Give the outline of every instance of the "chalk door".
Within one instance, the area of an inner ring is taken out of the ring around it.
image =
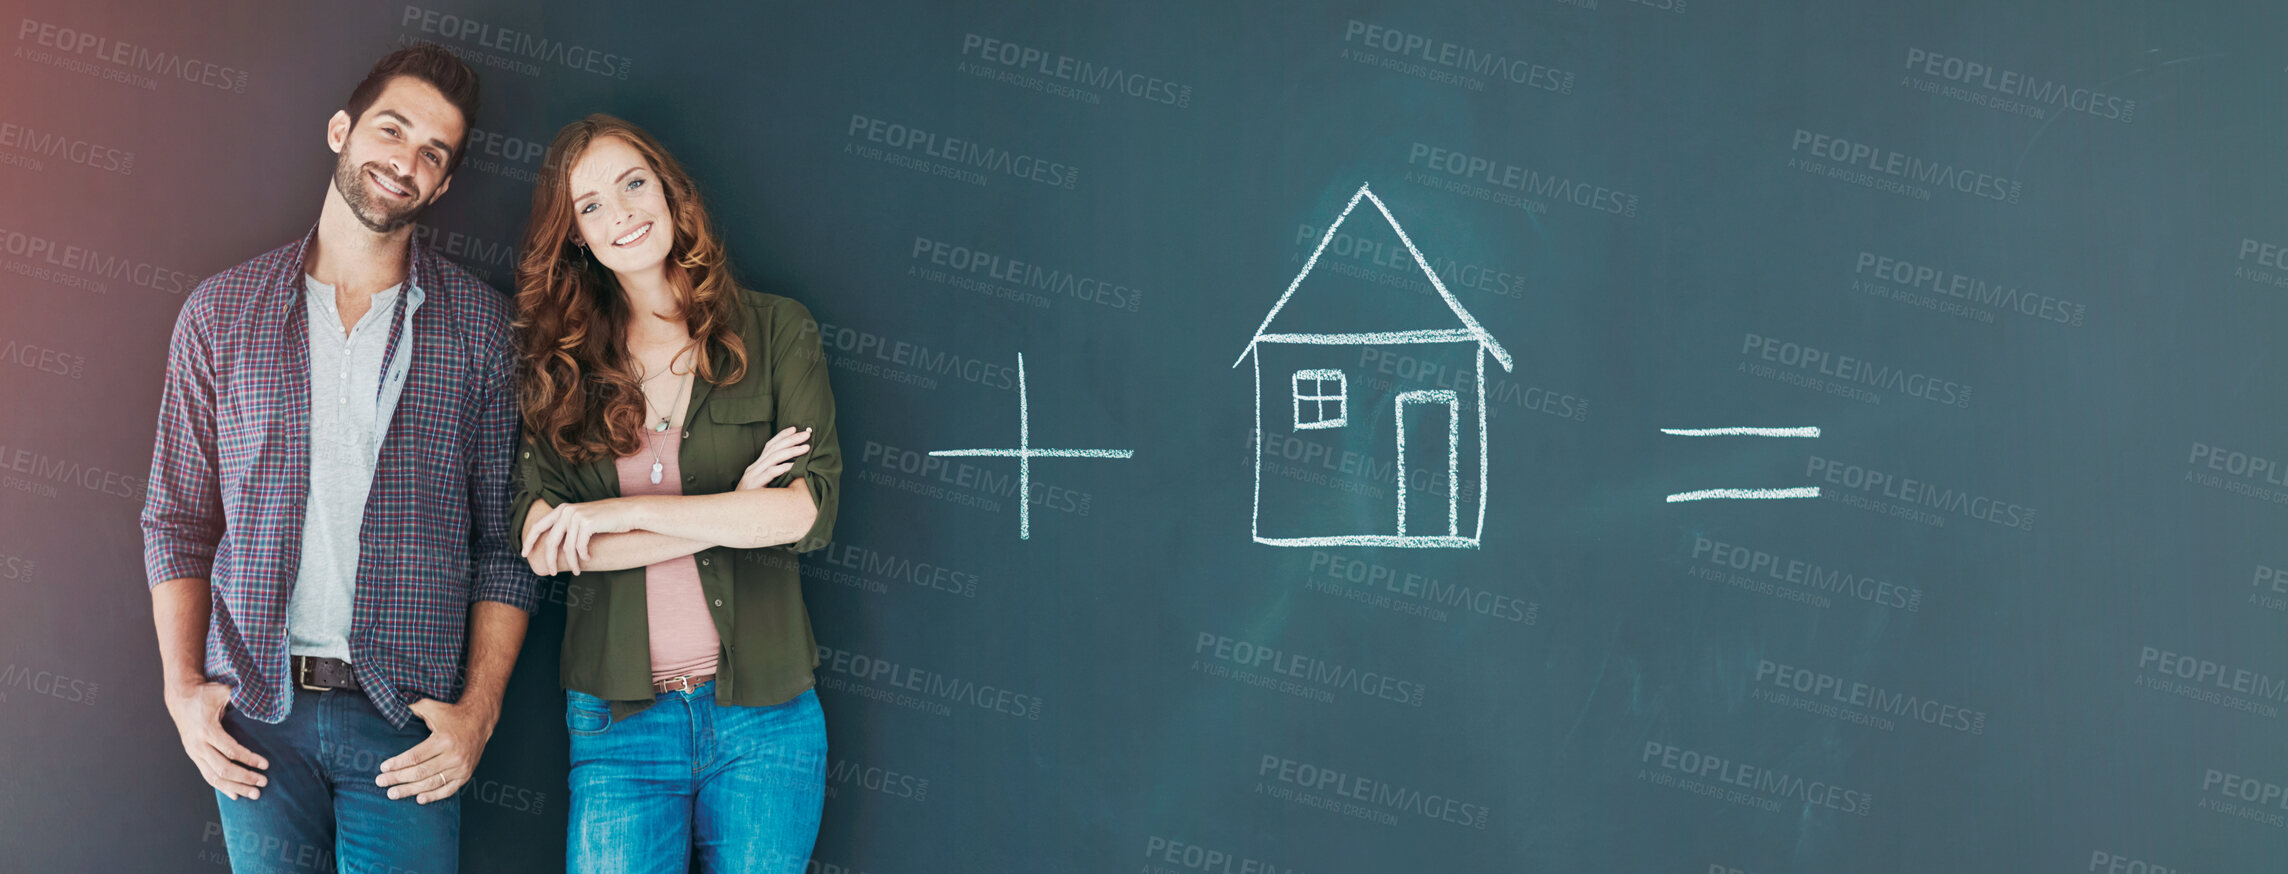
[[[1456,392],[1451,390],[1420,390],[1398,393],[1395,404],[1397,497],[1396,532],[1399,537],[1460,537],[1459,423],[1461,406]],[[1437,415],[1441,406],[1445,415]]]

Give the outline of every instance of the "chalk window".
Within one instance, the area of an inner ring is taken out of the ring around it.
[[[1293,377],[1294,427],[1298,430],[1344,427],[1347,420],[1347,384],[1343,372],[1331,369],[1298,370]]]

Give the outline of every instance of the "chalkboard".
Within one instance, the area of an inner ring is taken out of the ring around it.
[[[0,99],[0,531],[0,868],[204,872],[222,865],[215,810],[161,708],[137,526],[166,336],[190,284],[305,232],[331,165],[321,128],[372,59],[412,40],[443,43],[481,72],[486,93],[467,162],[417,235],[506,292],[543,146],[561,124],[600,110],[650,129],[697,177],[743,283],[809,306],[829,358],[847,470],[835,542],[802,558],[831,743],[826,816],[810,871],[1346,872],[1351,871],[2272,871],[2288,860],[2288,462],[2279,343],[2288,324],[2283,11],[2254,3],[1758,3],[1682,0],[1390,3],[747,3],[734,8],[514,2],[186,6],[13,3]],[[564,587],[549,581],[497,732],[463,806],[465,871],[558,870],[568,797],[556,654]]]

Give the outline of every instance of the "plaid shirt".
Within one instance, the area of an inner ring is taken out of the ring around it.
[[[179,578],[207,578],[214,593],[204,661],[208,677],[234,686],[233,703],[255,720],[281,722],[293,701],[285,628],[309,489],[310,415],[304,256],[316,230],[301,239],[201,282],[190,294],[173,328],[143,523],[148,584]],[[401,728],[410,720],[413,699],[458,700],[470,605],[487,599],[534,611],[538,585],[507,526],[514,490],[512,458],[520,433],[511,302],[425,246],[411,246],[405,301],[424,300],[408,317],[393,319],[386,355],[397,355],[410,327],[410,368],[381,450],[364,512],[349,647],[356,678],[380,711]]]

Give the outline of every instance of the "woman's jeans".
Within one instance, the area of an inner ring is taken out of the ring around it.
[[[819,828],[824,797],[826,737],[822,712],[813,689],[779,705],[750,707],[717,704],[712,680],[689,690],[659,694],[651,707],[615,723],[605,700],[577,691],[566,691],[571,756],[568,869],[585,874],[688,871],[696,848],[699,870],[719,874],[803,871]]]

